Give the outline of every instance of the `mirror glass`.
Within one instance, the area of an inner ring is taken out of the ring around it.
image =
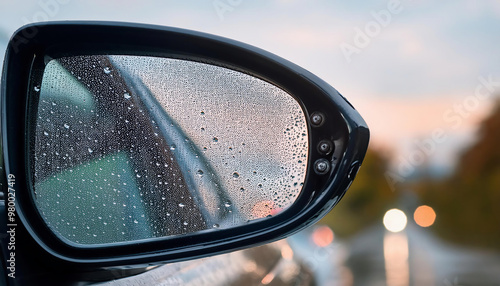
[[[274,216],[294,203],[301,191],[305,179],[308,149],[308,133],[304,113],[298,102],[285,91],[263,80],[234,70],[193,61],[154,57],[116,55],[112,56],[76,56],[50,60],[46,65],[41,82],[34,86],[33,93],[38,102],[37,113],[32,121],[34,125],[30,161],[35,203],[48,226],[63,238],[78,244],[101,244],[180,235],[196,232],[235,227],[253,220]]]

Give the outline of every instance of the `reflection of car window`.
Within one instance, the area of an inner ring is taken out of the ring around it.
[[[44,80],[43,85],[44,89],[48,89],[51,91],[44,94],[43,100],[50,100],[53,102],[63,103],[68,109],[71,105],[73,111],[76,109],[88,113],[95,109],[95,105],[94,98],[87,88],[76,78],[69,73],[64,67],[62,67],[58,61],[53,60],[47,64],[46,69],[47,70],[54,74],[54,76],[48,77]]]
[[[89,61],[82,62],[77,66],[70,60],[53,60],[47,65],[41,85],[34,88],[39,94],[39,99],[33,153],[33,176],[36,201],[47,223],[65,238],[78,243],[105,243],[143,238],[159,237],[192,232],[205,228],[205,220],[201,214],[196,202],[189,192],[186,184],[169,146],[159,134],[158,127],[144,110],[141,102],[121,79],[118,74],[109,74],[103,68],[110,63],[103,57],[94,57]]]

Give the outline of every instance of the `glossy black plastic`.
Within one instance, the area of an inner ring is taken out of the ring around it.
[[[164,261],[179,261],[231,251],[284,238],[314,223],[327,213],[340,199],[350,185],[365,154],[368,143],[369,133],[367,126],[356,110],[331,86],[307,71],[277,56],[257,48],[238,42],[220,37],[181,29],[137,24],[106,22],[51,22],[25,26],[15,33],[7,49],[2,78],[2,137],[6,174],[15,174],[17,181],[17,214],[33,239],[46,251],[66,263],[92,267],[145,264]],[[125,243],[88,246],[68,243],[59,238],[45,223],[34,204],[34,197],[29,170],[31,117],[37,99],[32,94],[35,82],[41,78],[46,60],[70,55],[133,55],[165,57],[197,61],[220,66],[243,72],[274,84],[294,96],[301,105],[308,121],[309,137],[309,148],[308,169],[304,187],[298,199],[289,209],[274,217],[252,222],[239,227]],[[323,174],[314,171],[317,160],[326,160],[331,164],[327,173]],[[317,146],[324,141],[333,142],[332,152],[321,152]],[[312,124],[312,117],[318,114],[323,116],[321,124]]]

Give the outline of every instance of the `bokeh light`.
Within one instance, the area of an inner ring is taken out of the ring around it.
[[[436,214],[433,208],[431,207],[426,205],[422,205],[417,208],[414,213],[414,219],[417,224],[422,227],[428,227],[434,224],[436,218]]]
[[[398,209],[392,209],[388,211],[387,211],[383,219],[383,223],[386,229],[392,232],[399,232],[405,229],[407,222],[407,218],[404,212]]]
[[[326,226],[320,226],[316,228],[312,234],[312,239],[315,245],[319,246],[320,247],[325,247],[332,243],[334,239],[334,234],[330,227]]]

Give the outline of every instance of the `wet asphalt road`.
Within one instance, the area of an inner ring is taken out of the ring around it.
[[[467,286],[500,285],[500,253],[474,249],[468,249],[452,245],[437,238],[428,230],[414,225],[410,225],[401,233],[391,233],[385,230],[383,226],[369,228],[349,241],[341,242],[335,240],[331,245],[322,248],[313,244],[310,238],[310,233],[304,232],[293,237],[290,241],[294,249],[316,273],[320,286],[338,285],[345,286],[355,285],[370,286]]]

